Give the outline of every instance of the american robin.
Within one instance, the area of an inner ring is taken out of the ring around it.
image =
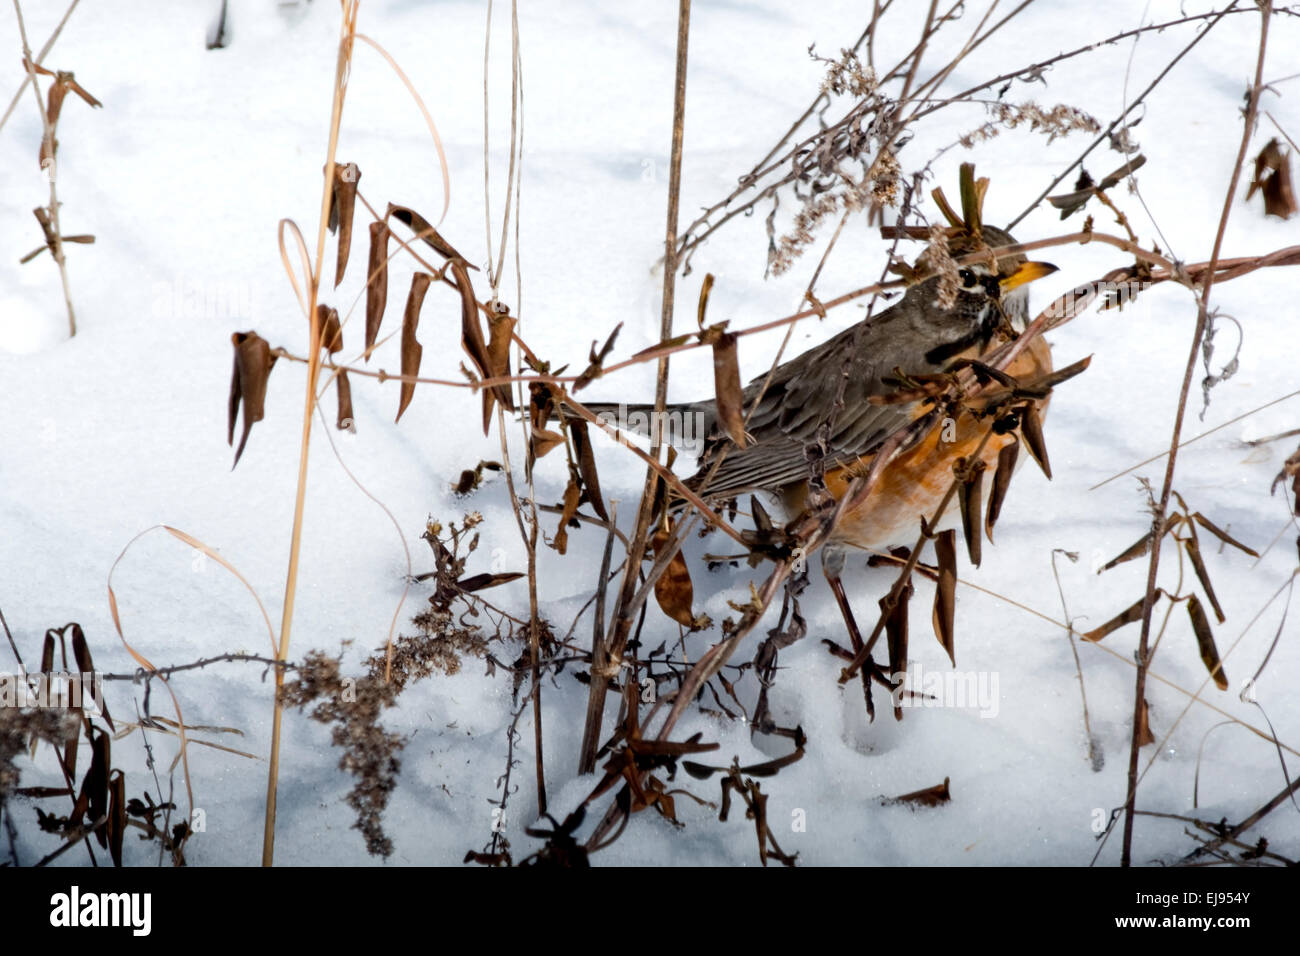
[[[940,279],[936,276],[909,287],[900,301],[804,353],[751,381],[742,393],[749,443],[738,448],[718,422],[715,399],[672,405],[664,419],[667,440],[679,440],[687,430],[704,439],[698,470],[686,483],[706,499],[722,500],[755,490],[775,494],[791,516],[800,513],[807,503],[811,463],[806,449],[822,436],[825,440],[824,479],[828,491],[839,500],[855,476],[865,472],[883,441],[933,407],[927,400],[879,402],[899,390],[902,382],[937,375],[1023,331],[1029,321],[1027,283],[1057,270],[1055,266],[1004,253],[995,263],[977,262],[960,270],[956,298],[948,309],[940,303]],[[900,454],[883,470],[873,491],[859,507],[845,511],[826,543],[829,551],[851,547],[879,550],[916,536],[921,515],[929,518],[949,487],[957,458],[972,455],[991,425],[978,417],[984,406],[976,399]],[[1004,371],[1017,380],[1030,381],[1052,371],[1050,348],[1040,335]],[[952,256],[1016,243],[1011,234],[989,225],[950,238]],[[653,405],[591,405],[592,412],[650,424]],[[1013,436],[992,434],[980,455],[989,468]],[[1048,403],[1045,396],[1034,400],[1040,419]]]

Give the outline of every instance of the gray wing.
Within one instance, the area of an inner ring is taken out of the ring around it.
[[[894,388],[881,381],[899,368],[910,374],[934,374],[944,366],[918,354],[917,343],[949,343],[967,340],[980,329],[984,303],[963,295],[951,311],[939,311],[932,305],[936,283],[928,282],[908,290],[903,302],[842,332],[821,345],[778,367],[749,421],[748,430],[755,441],[742,451],[715,428],[690,484],[711,497],[726,497],[748,491],[777,488],[809,477],[809,463],[804,449],[814,441],[821,423],[833,415],[827,465],[847,464],[870,452],[917,415],[914,403],[870,404],[869,397],[889,394]],[[765,375],[755,378],[745,389],[745,408],[749,410],[762,387]],[[843,399],[839,408],[831,408],[843,382]],[[720,456],[721,460],[711,478],[707,476]]]

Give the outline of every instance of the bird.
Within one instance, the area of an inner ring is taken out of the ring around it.
[[[697,470],[684,484],[707,500],[722,501],[753,491],[774,495],[789,516],[801,514],[809,502],[811,470],[807,449],[822,439],[826,445],[821,461],[826,489],[838,501],[856,476],[865,473],[883,442],[934,407],[926,398],[890,401],[905,383],[933,379],[985,354],[1002,340],[1023,334],[1029,320],[1028,283],[1057,271],[1055,266],[1011,253],[960,268],[955,299],[946,307],[941,300],[941,277],[936,275],[908,287],[899,301],[749,382],[741,394],[747,443],[737,446],[718,416],[716,398],[669,405],[663,418],[665,437],[671,442],[690,434],[703,437]],[[846,511],[826,539],[831,553],[849,548],[879,551],[915,536],[922,514],[929,519],[952,481],[954,461],[973,452],[990,428],[977,399],[896,456],[882,471],[876,487],[860,506]],[[1033,381],[1053,372],[1050,345],[1037,335],[1003,372],[1019,381]],[[952,256],[1017,244],[1008,231],[983,224],[977,231],[959,229],[948,241]],[[653,404],[587,404],[591,412],[645,427],[653,420]],[[1009,433],[989,436],[980,455],[987,467],[995,466],[1000,450],[1015,438]],[[1030,400],[1039,421],[1047,409],[1046,394]]]
[[[703,438],[697,469],[684,483],[712,505],[754,491],[775,496],[793,523],[823,490],[840,502],[889,440],[921,418],[942,418],[929,427],[912,429],[879,471],[873,488],[841,509],[821,548],[821,567],[844,620],[852,650],[844,652],[864,665],[860,671],[867,713],[873,720],[872,681],[894,688],[901,652],[890,643],[890,676],[871,658],[871,642],[864,641],[841,577],[850,549],[877,552],[915,540],[921,528],[929,537],[959,499],[947,492],[960,471],[970,474],[976,454],[984,469],[997,469],[1003,448],[1017,440],[1012,427],[992,427],[1010,404],[979,395],[939,404],[942,388],[922,388],[1026,331],[1029,321],[1028,284],[1058,269],[1011,251],[957,270],[957,288],[944,295],[942,274],[909,285],[899,301],[753,380],[742,390],[743,444],[719,417],[716,398],[672,405],[657,419],[652,405],[587,404],[587,409],[608,421],[610,416],[651,429],[658,422],[670,442],[690,432]],[[1050,345],[1038,334],[1000,372],[1001,383],[1015,386],[1016,418],[1031,453],[1051,478],[1046,456],[1032,441],[1048,405],[1053,364]],[[977,200],[971,211],[964,182],[963,198],[967,213],[960,225],[941,202],[953,225],[946,238],[951,256],[1018,245],[1009,231],[981,224]],[[781,540],[755,499],[755,531],[742,534],[757,555]],[[968,553],[978,565],[980,523],[967,528]],[[943,514],[933,514],[947,497]]]

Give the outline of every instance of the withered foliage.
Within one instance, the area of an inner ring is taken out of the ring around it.
[[[113,866],[122,867],[125,836],[129,826],[142,831],[142,840],[154,841],[175,865],[185,865],[183,847],[192,834],[187,820],[170,823],[175,806],[168,801],[155,802],[146,790],[142,799],[127,796],[127,776],[114,762],[112,743],[136,728],[117,729],[111,717],[106,697],[101,692],[88,639],[78,623],[48,629],[43,639],[40,671],[25,673],[30,705],[15,700],[16,706],[0,706],[0,815],[12,812],[11,797],[72,802],[64,814],[37,805],[35,812],[38,829],[61,837],[62,844],[37,864],[41,866],[82,845],[93,865],[98,865],[91,842],[108,851]],[[52,748],[64,786],[20,788],[16,758],[22,753],[34,758],[42,742]],[[79,746],[83,741],[90,758],[82,773],[79,769]],[[65,683],[71,674],[79,675],[79,685]]]
[[[914,808],[919,807],[934,808],[951,801],[950,778],[946,777],[941,784],[895,797],[882,799],[882,805],[907,805]]]
[[[39,739],[60,748],[75,739],[79,731],[79,718],[71,709],[0,707],[0,804],[4,804],[17,788],[21,776],[15,760]]]
[[[417,682],[439,674],[450,676],[459,672],[466,657],[490,660],[489,643],[502,637],[466,620],[479,613],[482,603],[475,593],[520,577],[518,573],[465,575],[467,558],[478,548],[480,516],[471,512],[460,525],[430,522],[424,535],[435,557],[435,571],[417,576],[418,581],[433,582],[435,590],[428,600],[429,607],[412,617],[419,633],[400,636],[389,649],[381,649],[365,660],[365,674],[354,677],[343,673],[340,660],[317,651],[307,654],[281,692],[284,704],[302,709],[309,706],[311,719],[332,726],[332,743],[343,750],[338,766],[356,780],[346,800],[358,816],[353,826],[362,832],[369,853],[388,858],[394,847],[383,825],[383,815],[400,772],[405,738],[385,729],[380,722],[385,711],[395,705],[403,691]]]
[[[1099,573],[1148,554],[1155,543],[1171,537],[1188,560],[1196,578],[1219,623],[1224,623],[1226,619],[1205,563],[1197,529],[1198,525],[1218,540],[1258,559],[1258,552],[1235,539],[1198,511],[1192,511],[1179,493],[1172,493],[1182,511],[1170,514],[1163,522],[1158,535],[1153,528],[1113,559],[1098,569]],[[1192,631],[1202,663],[1219,690],[1228,690],[1228,680],[1222,665],[1210,622],[1200,599],[1194,591],[1179,596],[1157,587],[1152,599],[1152,603],[1160,597],[1186,605]],[[1081,636],[1086,641],[1097,642],[1122,627],[1142,620],[1146,598],[1138,598],[1132,604],[1109,620]]]
[[[341,675],[340,660],[312,650],[304,657],[293,678],[285,683],[281,696],[283,704],[301,709],[312,704],[311,717],[318,722],[333,725],[332,742],[343,751],[338,767],[354,777],[355,783],[346,800],[358,815],[354,827],[362,832],[369,853],[386,857],[391,855],[394,846],[382,827],[382,816],[396,783],[401,764],[396,754],[406,745],[402,736],[385,730],[378,722],[383,711],[395,703],[403,685],[370,674],[360,678],[349,678]]]
[[[337,252],[334,287],[338,287],[344,276],[350,255],[355,202],[361,173],[356,163],[334,164],[332,182],[333,197],[328,225],[329,231],[338,233]]]
[[[766,867],[769,856],[787,867],[795,867],[798,853],[788,854],[782,850],[768,824],[767,813],[768,795],[763,792],[759,783],[751,777],[746,777],[739,767],[734,765],[721,782],[721,808],[719,812],[719,821],[727,822],[733,796],[739,796],[746,808],[745,817],[754,822],[760,863]]]
[[[24,58],[23,65],[24,69],[32,69],[36,74],[55,78],[49,88],[46,109],[46,117],[51,130],[49,138],[42,141],[39,156],[40,165],[43,169],[54,159],[57,152],[58,142],[54,135],[61,113],[62,106],[68,92],[72,92],[91,107],[99,108],[104,105],[80,85],[76,80],[72,71],[52,71]]]
[[[238,463],[248,439],[253,424],[263,419],[265,412],[265,400],[270,373],[276,361],[268,343],[253,331],[231,335],[235,353],[228,405],[228,444],[233,444],[235,424],[242,403],[243,410],[243,428],[233,464]]]
[[[535,589],[527,621],[493,607],[482,594],[525,576],[522,570],[469,573],[482,518],[425,528],[436,569],[415,578],[433,589],[409,634],[367,659],[359,677],[346,677],[338,659],[310,653],[283,690],[283,700],[331,727],[341,766],[356,779],[348,799],[371,854],[393,853],[382,818],[398,776],[404,739],[381,726],[383,714],[412,683],[437,674],[455,675],[468,657],[511,672],[515,700],[531,674],[539,817],[552,826],[524,831],[545,845],[524,864],[581,866],[643,809],[681,827],[679,796],[705,803],[672,783],[679,765],[693,778],[720,777],[722,821],[738,798],[755,826],[760,861],[796,862],[774,839],[760,783],[802,758],[807,742],[802,727],[778,727],[768,697],[779,675],[778,654],[807,635],[797,597],[808,582],[802,558],[826,544],[837,509],[827,489],[835,411],[806,442],[809,506],[780,527],[754,499],[751,530],[735,531],[736,505],[701,499],[656,460],[633,536],[624,537],[606,509],[590,433],[592,413],[573,398],[609,369],[621,323],[591,344],[586,369],[568,378],[529,348],[493,280],[490,298],[479,301],[470,264],[425,216],[389,202],[382,219],[369,225],[364,360],[376,348],[386,308],[391,239],[419,263],[402,313],[398,420],[414,399],[425,345],[459,339],[463,375],[480,402],[484,434],[503,411],[520,413],[526,441],[525,477],[547,453],[567,467],[559,502],[542,506],[533,488],[526,507],[508,482],[534,571],[539,511],[547,511],[546,543],[563,556],[578,528],[602,528],[607,546],[594,593],[590,654],[568,636],[559,641],[539,614]],[[1102,125],[1074,106],[1002,101],[1014,83],[1040,83],[1054,59],[994,79],[945,101],[939,89],[968,53],[1015,15],[980,24],[952,61],[920,68],[933,33],[961,17],[958,3],[946,14],[931,8],[918,45],[892,68],[877,70],[873,54],[874,20],[855,47],[825,60],[825,78],[813,105],[731,194],[686,228],[670,276],[725,222],[769,200],[767,269],[780,274],[813,244],[825,224],[862,211],[873,224],[884,206],[901,207],[891,238],[925,238],[928,247],[912,265],[890,251],[894,271],[910,283],[937,274],[940,304],[952,307],[965,280],[949,240],[961,235],[985,253],[982,200],[990,182],[962,166],[960,215],[937,189],[933,196],[949,225],[930,224],[912,202],[931,164],[905,175],[900,159],[916,122],[955,103],[982,104],[988,119],[952,144],[967,147],[1020,127],[1054,139],[1076,131],[1097,133]],[[909,403],[917,414],[869,451],[880,458],[915,447],[941,421],[974,417],[985,435],[977,447],[951,455],[951,483],[935,514],[920,515],[917,545],[894,556],[903,566],[870,634],[860,633],[833,561],[825,569],[845,617],[849,647],[825,641],[847,663],[841,679],[861,678],[869,716],[873,684],[889,687],[906,669],[914,572],[934,581],[933,629],[954,665],[959,547],[955,531],[936,531],[937,520],[953,502],[959,507],[966,558],[977,567],[1003,507],[1021,447],[1051,477],[1041,414],[1052,388],[1087,367],[1087,360],[1027,382],[1001,370],[1021,334],[1002,309],[1002,327],[987,330],[985,360],[955,362],[939,374],[911,377],[898,368],[894,392],[861,399],[873,405]],[[644,628],[649,594],[667,618],[692,631],[712,625],[694,612],[695,586],[680,540],[700,517],[750,548],[725,560],[775,563],[769,582],[731,605],[740,617],[722,623],[720,641],[691,663],[685,650],[646,649]],[[563,821],[546,814],[539,688],[570,662],[590,696],[578,766],[598,773],[590,795]],[[663,338],[632,357],[648,361],[680,347],[710,348],[713,368],[713,440],[743,453],[753,441],[745,419],[759,404],[740,379],[740,332],[704,321],[713,276],[701,289],[697,330],[676,335],[666,322]],[[1185,604],[1201,658],[1219,687],[1228,686],[1209,621],[1225,619],[1197,538],[1197,527],[1248,551],[1187,507],[1118,560],[1135,558],[1172,533],[1202,592],[1163,596]],[[87,730],[92,762],[63,826],[68,835],[97,817],[95,837],[120,859],[120,823],[131,806],[102,730]],[[699,734],[671,740],[674,723],[688,708],[720,720],[748,719],[754,731],[792,739],[792,753],[753,765],[714,766],[687,759],[718,748]],[[235,364],[229,399],[228,442],[232,444],[240,405],[245,418],[236,463],[254,424],[264,416],[268,375],[280,351],[250,331],[234,336]],[[1082,171],[1072,191],[1048,199],[1066,217],[1096,201],[1129,227],[1108,192],[1144,165],[1123,114],[1098,138],[1131,159],[1098,182]],[[329,228],[337,231],[336,288],[348,266],[360,171],[352,162],[327,169],[333,201]],[[1273,216],[1293,213],[1287,157],[1274,141],[1257,160],[1255,185]],[[344,335],[338,312],[321,303],[316,312],[325,362],[336,372],[339,428],[354,424],[347,368],[334,365]],[[727,663],[785,585],[781,618],[746,664]],[[488,845],[465,858],[484,864],[511,864],[510,842],[495,832]],[[934,807],[950,798],[945,783],[886,801]],[[518,723],[527,703],[512,720],[498,808],[505,813]],[[481,462],[452,485],[459,496],[475,492],[493,462]],[[1084,637],[1094,641],[1141,616],[1141,601]],[[492,642],[528,637],[515,662],[502,665],[493,657]],[[586,840],[577,835],[595,799],[610,796],[605,816]],[[427,295],[456,297],[456,309],[433,310],[419,328]],[[752,670],[759,688],[751,719],[740,678]],[[528,375],[527,408],[516,408],[515,370]],[[616,725],[604,728],[606,692],[620,696]],[[935,541],[936,567],[918,564],[925,541]],[[1138,255],[1129,275],[1151,278],[1151,266]],[[628,545],[622,567],[612,567],[616,537]],[[60,73],[57,96],[82,90]],[[863,478],[873,462],[865,453],[850,472]],[[886,666],[873,656],[882,634],[889,651]],[[58,238],[54,224],[41,220],[50,249]],[[614,608],[607,607],[609,586],[622,578]],[[151,819],[163,808],[150,802],[136,808]],[[806,292],[815,312],[827,314],[812,290]],[[415,236],[403,241],[392,225],[399,222]]]
[[[1095,182],[1086,170],[1082,170],[1075,184],[1074,190],[1070,193],[1046,197],[1049,203],[1060,210],[1062,220],[1085,208],[1089,200],[1095,197],[1104,198],[1104,193],[1126,179],[1147,162],[1145,156],[1139,155],[1105,176],[1099,182]]]
[[[1284,150],[1276,138],[1272,138],[1265,146],[1255,160],[1254,178],[1245,197],[1249,200],[1258,190],[1262,195],[1265,214],[1286,220],[1296,213],[1297,206],[1292,183],[1290,153]]]
[[[655,585],[655,597],[660,607],[667,616],[688,629],[694,626],[694,616],[692,612],[693,585],[686,559],[679,549],[669,561],[668,566]],[[669,545],[671,538],[670,531],[666,527],[652,535],[651,543],[655,554],[658,558]]]

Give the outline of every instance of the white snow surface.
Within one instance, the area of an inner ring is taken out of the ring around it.
[[[30,209],[49,200],[36,155],[41,129],[29,89],[1,134],[0,368],[7,412],[0,462],[0,605],[30,668],[46,628],[80,622],[103,671],[135,668],[114,630],[106,583],[111,579],[127,641],[159,667],[232,651],[272,652],[257,604],[235,578],[159,529],[171,525],[216,548],[254,587],[278,632],[286,579],[303,404],[304,366],[281,361],[239,467],[225,438],[232,332],[249,330],[302,355],[308,331],[277,250],[277,224],[292,219],[314,250],[336,49],[338,5],[233,1],[231,47],[209,53],[202,45],[216,2],[82,4],[47,59],[104,102],[98,111],[69,95],[58,131],[63,231],[97,237],[67,250],[80,331],[69,341],[59,277],[48,255],[17,265],[41,240]],[[1091,354],[1089,371],[1057,389],[1045,427],[1056,478],[1022,467],[980,569],[961,561],[956,668],[997,680],[996,715],[969,708],[915,708],[896,724],[879,689],[874,724],[820,639],[846,641],[840,616],[816,567],[802,601],[809,636],[784,651],[771,702],[778,722],[808,733],[806,757],[762,783],[779,844],[806,865],[1086,865],[1098,850],[1096,824],[1124,802],[1138,627],[1077,648],[1102,769],[1089,765],[1077,671],[1053,574],[1053,551],[1069,615],[1083,631],[1112,617],[1142,594],[1146,560],[1095,573],[1150,526],[1136,474],[1161,485],[1163,458],[1094,490],[1092,486],[1166,448],[1197,309],[1187,291],[1164,285],[1121,313],[1091,311],[1050,336],[1059,366]],[[677,5],[554,2],[520,5],[524,131],[517,301],[513,235],[502,292],[537,354],[575,369],[619,321],[619,358],[657,341]],[[1300,400],[1291,398],[1186,447],[1174,483],[1189,505],[1265,554],[1259,562],[1200,534],[1228,623],[1214,627],[1231,689],[1209,685],[1183,608],[1172,613],[1147,688],[1157,745],[1142,748],[1141,809],[1239,821],[1286,786],[1277,747],[1228,716],[1300,749],[1295,613],[1290,614],[1250,705],[1237,696],[1282,625],[1286,594],[1269,604],[1297,565],[1288,497],[1269,488],[1295,441],[1243,444],[1294,427]],[[697,2],[692,13],[681,224],[726,194],[812,100],[825,71],[806,51],[833,57],[863,30],[862,3]],[[397,384],[353,377],[357,434],[333,431],[333,396],[323,403],[333,445],[360,482],[394,514],[418,573],[433,569],[423,526],[481,511],[483,542],[467,570],[524,569],[524,551],[500,474],[462,501],[450,489],[462,469],[502,454],[468,391],[421,386],[397,425]],[[1254,71],[1260,17],[1231,15],[1177,65],[1141,111],[1141,199],[1115,189],[1139,236],[1187,262],[1208,260],[1240,138],[1243,93]],[[384,725],[409,737],[385,822],[397,864],[455,864],[490,838],[513,705],[509,677],[468,658],[461,673],[412,685]],[[408,572],[398,529],[344,474],[318,417],[314,427],[291,653],[344,653],[345,671],[384,644]],[[391,52],[430,106],[450,161],[452,202],[440,229],[472,262],[485,266],[482,97],[485,3],[365,0],[359,28]],[[192,746],[188,765],[206,826],[186,850],[192,865],[253,865],[260,857],[273,694],[260,665],[221,664],[171,680],[188,724],[238,729],[197,735],[254,756]],[[443,199],[436,154],[419,112],[385,61],[357,44],[337,156],[360,165],[366,199],[410,205],[437,222]],[[1216,389],[1202,422],[1198,366],[1184,437],[1226,422],[1295,390],[1296,270],[1275,268],[1214,287],[1211,303],[1241,323],[1239,371]],[[280,772],[276,863],[369,866],[328,728],[288,711]],[[704,273],[716,275],[709,316],[741,329],[794,311],[831,230],[783,277],[764,280],[766,206],[717,232],[678,284],[677,330],[692,329]],[[948,93],[1128,28],[1208,8],[1207,3],[1036,4],[959,66],[941,88]],[[1007,102],[1070,103],[1108,123],[1165,65],[1197,27],[1183,26],[1097,49],[1008,90]],[[604,865],[756,865],[754,825],[678,796],[679,828],[649,810],[592,861]],[[1019,213],[1089,141],[1016,131],[941,155],[928,182],[955,198],[959,162],[992,179],[984,218],[999,225]],[[547,796],[557,819],[579,804],[596,781],[575,773],[587,692],[570,667],[542,689]],[[587,525],[571,533],[568,553],[539,552],[541,611],[563,635],[593,590],[604,536]],[[499,244],[509,129],[509,9],[494,5],[490,88],[492,243]],[[817,284],[823,300],[876,280],[887,246],[860,216],[849,223]],[[705,570],[702,555],[735,547],[718,535],[687,544],[698,611],[722,621],[767,569]],[[789,751],[787,739],[752,737],[747,724],[691,711],[673,734],[719,743],[704,763],[754,763]],[[532,716],[522,718],[504,827],[517,860],[537,848]],[[421,325],[425,375],[459,378],[458,304],[448,289],[433,289]],[[1300,230],[1245,202],[1246,174],[1233,205],[1223,255],[1252,256],[1297,242]],[[1124,263],[1116,249],[1093,243],[1043,251],[1061,270],[1032,287],[1036,304]],[[367,212],[359,205],[351,268],[336,292],[329,243],[323,297],[347,316],[348,356],[361,341]],[[629,525],[644,476],[639,462],[604,438],[596,440],[604,492]],[[987,116],[968,105],[921,124],[899,159],[911,171]],[[1174,861],[1194,847],[1180,822],[1143,817],[1136,824],[1135,862]],[[931,585],[917,582],[910,655],[932,675],[952,670],[930,627]],[[852,558],[845,581],[864,627],[895,575]],[[673,358],[670,399],[707,397],[713,385],[703,350]],[[1288,804],[1248,835],[1293,858],[1300,852],[1300,814]],[[1274,18],[1265,78],[1295,73],[1300,19]],[[863,315],[864,299],[797,326],[788,356],[845,328]],[[652,399],[652,363],[592,384],[592,400]],[[881,64],[911,47],[925,3],[892,14],[875,48]],[[131,795],[156,791],[138,731],[113,744]],[[16,800],[20,858],[30,863],[59,845]],[[778,331],[741,340],[745,377],[765,371],[782,338]],[[1079,228],[1044,204],[1015,229],[1022,241]],[[537,498],[558,503],[568,476],[560,453],[538,463]],[[953,800],[932,810],[881,802],[947,779]],[[1295,80],[1263,104],[1294,138],[1300,131]],[[41,46],[65,5],[25,3],[29,42]],[[0,15],[7,92],[21,81],[16,24]],[[143,687],[113,683],[108,700],[119,724],[143,706]],[[411,260],[397,258],[384,332],[397,330]],[[677,627],[651,607],[643,646],[677,642]],[[48,750],[24,769],[24,786],[59,782]],[[931,69],[974,24],[974,12],[932,46]],[[527,616],[523,581],[493,590],[491,599]],[[176,738],[150,733],[165,791]],[[719,784],[678,774],[674,784],[716,804]],[[1225,321],[1215,342],[1215,371],[1232,355],[1237,330]],[[415,585],[397,617],[406,634],[429,589]],[[1085,164],[1097,178],[1124,162],[1103,146]],[[686,642],[691,661],[721,637],[717,624]],[[1178,588],[1178,559],[1166,543],[1160,583]],[[368,366],[397,370],[396,335]],[[524,457],[518,426],[508,432],[518,482]],[[128,863],[152,862],[150,846],[128,840]],[[775,610],[732,661],[750,660]],[[751,713],[757,689],[751,673],[736,686]],[[1278,131],[1263,117],[1249,157]],[[1119,232],[1106,211],[1092,204],[1098,230]],[[152,713],[176,717],[156,685]],[[1118,830],[1097,859],[1119,861]],[[589,609],[573,635],[591,641]],[[512,662],[521,644],[493,651]],[[582,833],[605,811],[597,800]]]

